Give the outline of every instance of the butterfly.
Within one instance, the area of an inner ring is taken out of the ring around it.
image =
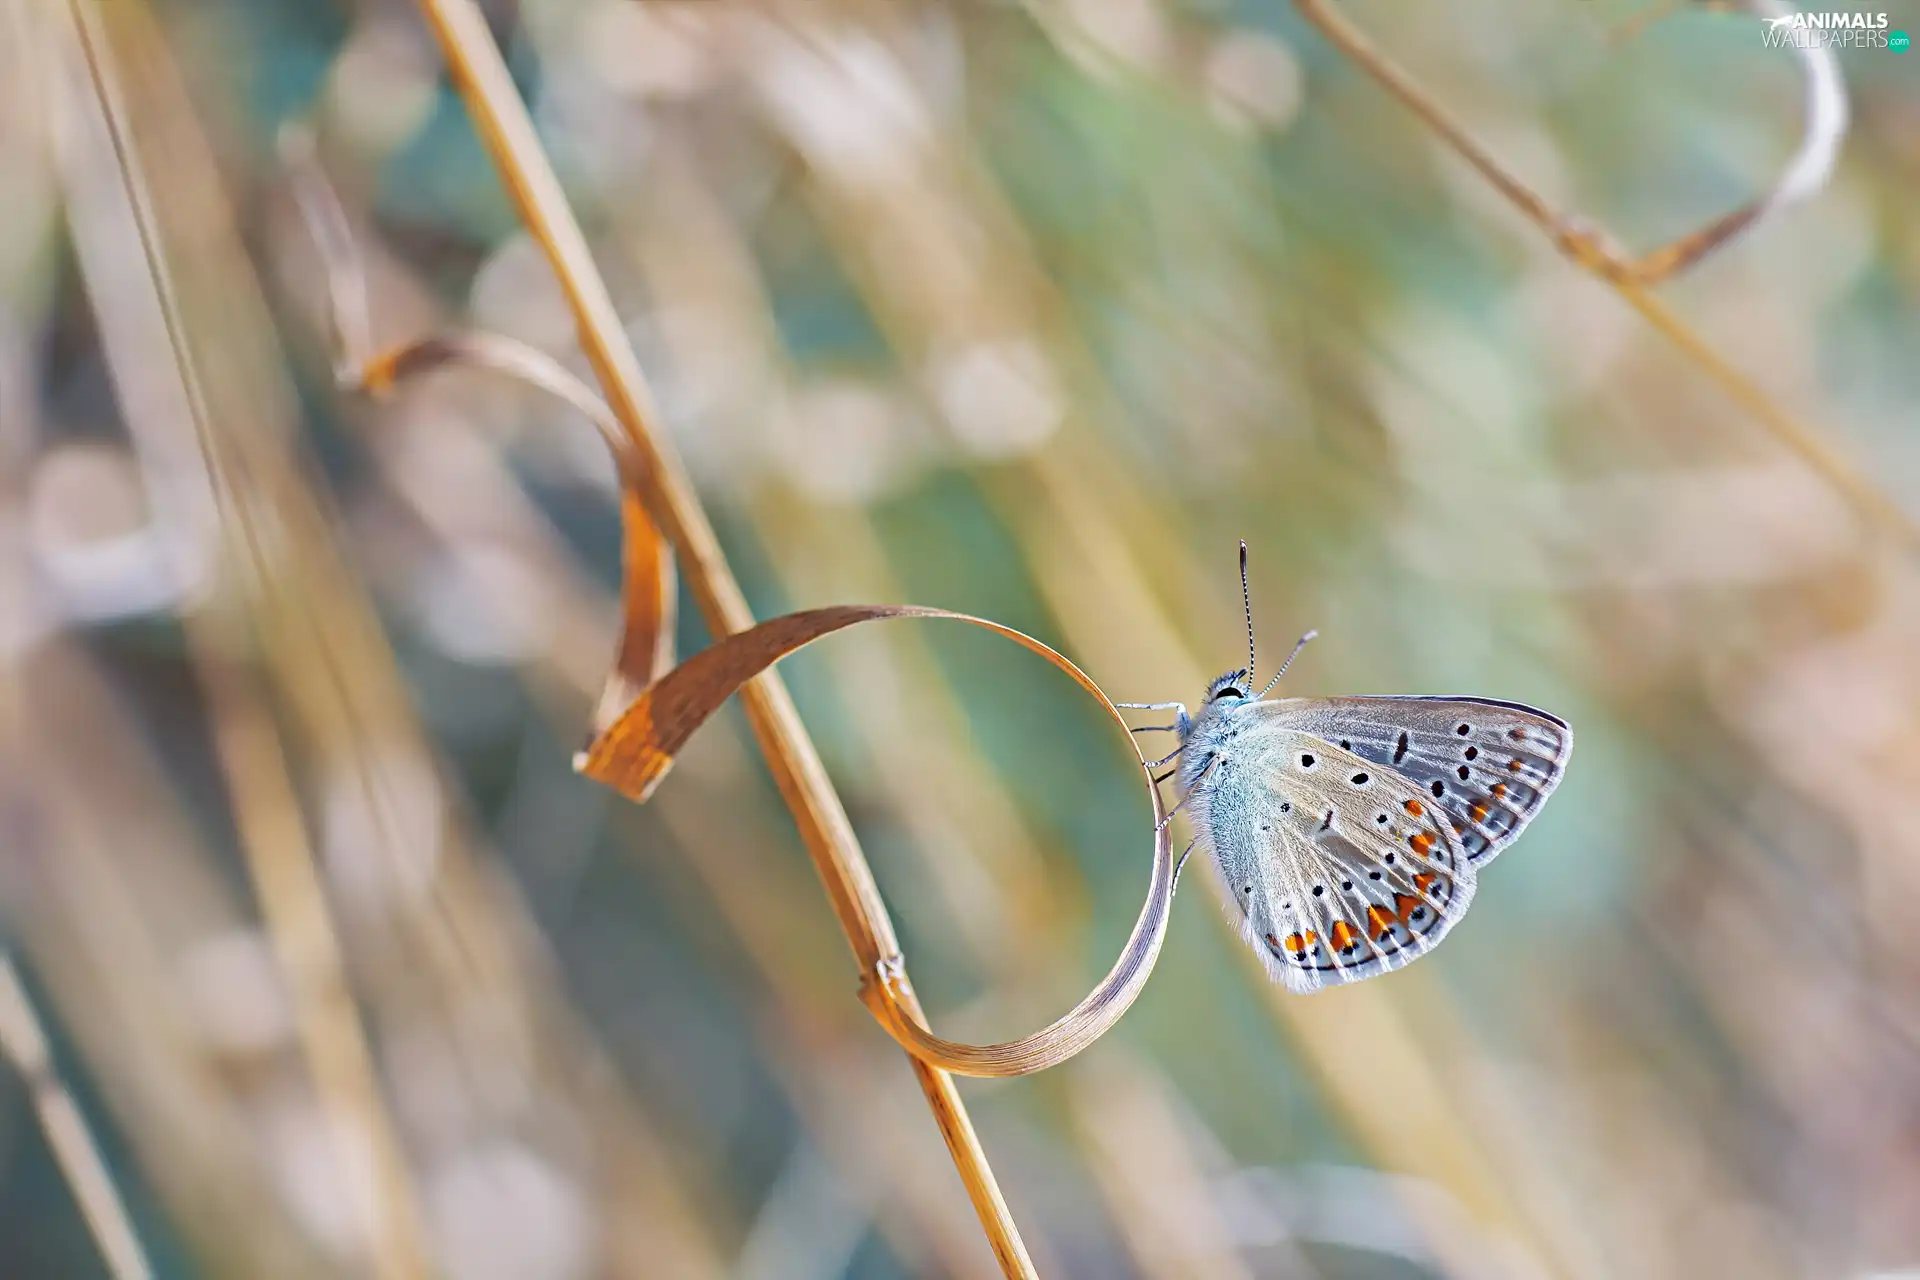
[[[1571,757],[1572,729],[1557,716],[1517,702],[1466,696],[1372,696],[1265,699],[1314,632],[1305,635],[1265,689],[1253,695],[1254,652],[1246,546],[1241,543],[1241,577],[1248,624],[1249,664],[1214,679],[1196,716],[1180,703],[1117,704],[1126,708],[1176,711],[1174,723],[1134,731],[1176,733],[1181,746],[1149,768],[1173,765],[1180,797],[1167,819],[1185,807],[1197,834],[1214,857],[1223,893],[1270,972],[1294,992],[1308,993],[1394,971],[1433,949],[1467,911],[1475,892],[1477,871],[1515,841],[1555,790]]]

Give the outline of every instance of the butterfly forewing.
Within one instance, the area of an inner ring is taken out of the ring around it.
[[[1544,804],[1562,777],[1572,748],[1572,734],[1566,723],[1547,713],[1516,703],[1466,697],[1354,697],[1286,699],[1257,704],[1262,716],[1341,745],[1366,760],[1409,778],[1429,803],[1441,807],[1471,862],[1482,865],[1510,845]]]
[[[1224,743],[1216,773],[1196,791],[1194,818],[1216,858],[1226,894],[1242,915],[1247,935],[1272,972],[1296,991],[1311,991],[1392,971],[1433,947],[1465,911],[1475,890],[1472,864],[1442,809],[1413,781],[1320,737],[1256,712],[1261,703],[1233,712],[1237,731]]]

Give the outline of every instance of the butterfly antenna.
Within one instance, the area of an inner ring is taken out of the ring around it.
[[[1251,615],[1250,594],[1248,583],[1248,549],[1245,540],[1240,540],[1240,570],[1243,592],[1243,605],[1245,612],[1249,646],[1249,662],[1247,670],[1247,678],[1249,682],[1255,677],[1255,662],[1254,633]]]
[[[1317,637],[1317,630],[1308,630],[1299,640],[1268,686],[1258,696],[1263,699],[1277,684],[1293,660],[1309,642]]]

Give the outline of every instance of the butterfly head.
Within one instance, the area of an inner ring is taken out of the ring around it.
[[[1206,705],[1227,700],[1244,700],[1248,697],[1251,679],[1248,669],[1242,668],[1227,673],[1215,679],[1209,686],[1205,700]]]

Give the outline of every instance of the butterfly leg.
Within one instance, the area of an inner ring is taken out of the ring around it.
[[[1201,784],[1220,762],[1221,756],[1212,756],[1194,783],[1175,805],[1172,810],[1169,810],[1156,827],[1156,833],[1165,827],[1186,803],[1197,793]]]
[[[1198,842],[1200,837],[1196,836],[1182,853],[1173,871],[1173,879],[1176,889],[1179,876],[1189,856]]]
[[[1162,758],[1145,764],[1148,769],[1159,768],[1171,762],[1179,757],[1185,749],[1184,745]]]
[[[1131,729],[1131,733],[1150,732],[1176,732],[1184,735],[1192,723],[1191,718],[1184,704],[1175,702],[1145,704],[1127,703],[1113,704],[1117,707],[1127,709],[1139,709],[1176,710],[1175,722],[1166,726],[1143,726]]]

